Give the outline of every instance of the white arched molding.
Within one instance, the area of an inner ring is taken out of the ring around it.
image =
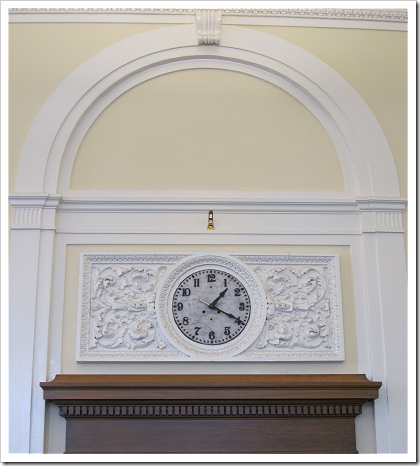
[[[284,40],[262,33],[233,26],[223,26],[220,46],[198,46],[196,30],[192,24],[161,29],[136,36],[115,44],[90,59],[65,80],[47,101],[33,124],[22,151],[16,181],[16,192],[41,192],[71,194],[70,185],[71,170],[79,145],[92,123],[107,106],[124,92],[144,81],[169,72],[194,68],[214,68],[242,72],[270,82],[294,96],[321,122],[334,143],[342,166],[346,188],[344,193],[308,193],[290,192],[284,197],[347,198],[380,196],[399,197],[399,188],[394,161],[387,141],[379,124],[367,105],[357,93],[340,75],[319,59],[302,49]],[[277,197],[285,192],[259,193],[259,197]],[[138,191],[137,195],[148,197],[153,193]],[[214,197],[210,191],[206,197]]]

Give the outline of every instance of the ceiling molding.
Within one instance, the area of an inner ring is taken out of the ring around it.
[[[336,9],[332,8],[316,9],[253,9],[221,9],[222,15],[233,16],[257,16],[280,17],[318,18],[327,19],[345,19],[368,20],[408,22],[408,15],[407,11],[400,9],[387,10],[385,9]],[[9,8],[9,14],[32,14],[59,13],[76,14],[80,13],[95,14],[113,14],[160,15],[195,15],[195,9],[144,8]]]
[[[304,8],[286,9],[265,9],[261,8],[247,9],[225,9],[217,10],[222,12],[222,24],[229,25],[235,24],[242,25],[248,25],[330,27],[377,29],[406,30],[408,21],[408,11],[404,9],[348,9],[326,8],[310,9]],[[195,22],[196,9],[148,8],[9,8],[9,22],[94,22],[159,23],[191,23]]]

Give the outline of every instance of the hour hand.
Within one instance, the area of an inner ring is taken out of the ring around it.
[[[216,304],[219,300],[220,298],[224,297],[225,293],[229,290],[228,289],[227,287],[225,290],[221,292],[217,298],[209,305],[210,308],[215,305],[216,305]]]

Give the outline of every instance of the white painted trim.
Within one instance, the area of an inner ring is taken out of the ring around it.
[[[80,145],[90,127],[107,106],[128,90],[147,80],[172,72],[189,69],[220,69],[247,74],[266,81],[286,91],[304,105],[321,123],[335,145],[344,174],[346,190],[345,195],[354,197],[358,190],[353,165],[351,161],[351,150],[356,151],[350,142],[352,135],[343,138],[340,130],[334,120],[342,117],[341,112],[332,102],[323,96],[322,105],[315,97],[316,89],[311,82],[280,64],[274,68],[272,61],[258,55],[231,49],[218,48],[207,54],[203,49],[197,54],[198,48],[194,47],[189,50],[183,50],[181,58],[179,50],[165,51],[132,61],[126,66],[119,68],[117,74],[113,73],[102,79],[100,88],[96,90],[93,86],[83,98],[94,102],[82,115],[79,111],[84,110],[83,104],[76,109],[80,116],[70,111],[68,123],[64,122],[57,137],[68,141],[63,153],[61,170],[62,174],[57,190],[64,194],[75,192],[70,189],[70,181],[73,163]],[[79,117],[76,128],[72,128],[72,120]],[[207,195],[212,198],[219,194],[211,191]],[[105,95],[102,86],[108,86],[109,90]],[[314,96],[308,96],[307,91],[314,92]],[[361,184],[370,183],[367,177]],[[130,76],[127,80],[120,77],[125,75]],[[273,67],[273,72],[266,71],[269,67]],[[206,195],[201,192],[200,197]],[[290,194],[296,196],[296,192]],[[310,193],[306,197],[312,197]]]
[[[171,236],[189,234],[214,237],[227,234],[244,235],[266,235],[293,234],[312,235],[315,231],[318,235],[339,234],[350,234],[359,235],[365,232],[403,232],[402,215],[407,200],[401,198],[391,199],[323,200],[305,199],[268,199],[264,200],[250,199],[233,200],[229,199],[205,200],[199,199],[151,199],[147,200],[136,198],[79,198],[63,198],[58,209],[57,231],[61,233],[87,233],[162,234]],[[207,212],[213,210],[216,229],[211,231],[207,230]],[[167,219],[176,215],[176,222],[168,222]],[[115,218],[120,219],[116,225]]]
[[[127,197],[111,196],[112,191],[101,191],[94,197],[64,197],[59,204],[59,212],[73,212],[80,211],[91,212],[96,211],[117,212],[130,211],[177,212],[200,211],[208,210],[214,207],[220,212],[240,212],[245,214],[261,212],[326,213],[343,213],[380,212],[384,211],[397,212],[402,212],[407,202],[406,198],[378,198],[334,199],[314,199],[310,197],[277,197],[261,199],[254,197],[240,199],[230,196],[209,199],[196,197],[161,197],[137,196]],[[12,193],[9,198],[16,198]]]
[[[30,430],[30,444],[29,449],[30,453],[43,453],[44,449],[44,429],[45,403],[42,390],[39,385],[39,380],[45,380],[48,374],[49,329],[53,275],[53,263],[55,232],[50,229],[41,231],[39,255],[37,294],[34,335],[32,384],[31,417]]]
[[[408,14],[406,9],[391,10],[379,9],[336,9],[332,8],[322,9],[254,9],[250,10],[240,9],[222,9],[222,24],[227,25],[287,26],[292,27],[315,27],[338,28],[374,29],[401,31],[407,31]],[[195,9],[161,9],[153,8],[145,9],[128,8],[108,9],[104,8],[88,9],[34,9],[27,9],[11,8],[9,12],[9,23],[30,23],[41,22],[46,23],[71,22],[132,23],[179,24],[194,23]]]
[[[40,247],[40,229],[11,231],[10,239],[10,263],[9,314],[9,379],[9,452],[14,453],[28,453],[30,448],[30,433],[32,404],[33,372],[33,360],[35,340],[35,333],[38,284],[38,267]],[[43,414],[39,413],[41,423],[39,427],[43,427]]]
[[[110,47],[89,60],[80,67],[65,80],[46,102],[32,126],[21,154],[16,183],[17,192],[60,192],[66,195],[69,188],[70,168],[83,135],[99,113],[120,94],[128,83],[142,74],[156,76],[167,64],[178,69],[187,69],[195,59],[204,59],[203,67],[211,60],[212,66],[226,66],[226,61],[233,61],[239,68],[246,64],[249,73],[261,79],[262,72],[291,93],[293,88],[296,95],[300,95],[305,104],[317,117],[328,131],[338,151],[342,165],[348,197],[361,196],[376,196],[399,197],[399,189],[393,156],[380,125],[367,105],[350,85],[337,73],[321,61],[304,50],[284,40],[262,33],[232,26],[223,26],[220,46],[197,46],[197,37],[194,24],[164,28],[132,37]]]

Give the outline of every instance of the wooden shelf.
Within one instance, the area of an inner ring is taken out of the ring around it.
[[[370,382],[364,375],[356,374],[323,375],[58,375],[53,381],[41,383],[45,400],[60,406],[60,414],[66,418],[66,453],[357,453],[355,441],[354,418],[361,413],[363,404],[377,398],[381,382]]]

